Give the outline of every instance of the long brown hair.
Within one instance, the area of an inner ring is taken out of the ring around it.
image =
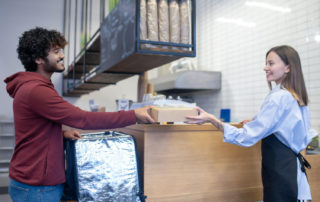
[[[300,58],[296,50],[291,47],[286,45],[281,45],[283,46],[277,46],[272,48],[267,52],[266,57],[267,57],[270,52],[273,52],[277,54],[286,65],[288,65],[290,70],[282,81],[281,86],[287,89],[295,98],[298,102],[300,106],[307,106],[309,101],[307,91],[305,85],[303,74],[301,66]],[[272,88],[271,83],[272,82],[268,82],[270,90]]]

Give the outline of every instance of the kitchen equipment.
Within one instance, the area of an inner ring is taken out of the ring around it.
[[[221,86],[221,72],[207,71],[181,71],[176,73],[170,74],[163,77],[150,80],[150,82],[154,84],[154,90],[159,93],[165,94],[166,95],[170,94],[183,93],[202,90],[220,90]]]

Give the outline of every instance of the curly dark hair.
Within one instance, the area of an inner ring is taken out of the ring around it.
[[[64,36],[59,32],[55,30],[49,30],[39,27],[35,28],[27,31],[25,31],[19,39],[19,43],[17,49],[18,57],[24,66],[27,72],[28,71],[34,72],[37,71],[37,65],[34,61],[38,58],[42,58],[45,59],[48,55],[49,50],[53,47],[57,47],[64,48],[67,42]]]

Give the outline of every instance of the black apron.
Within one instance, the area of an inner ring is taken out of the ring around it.
[[[300,161],[302,171],[305,172],[305,166],[309,168],[310,166],[307,161],[303,158],[301,154],[297,154],[288,147],[281,142],[272,134],[262,140],[261,148],[262,154],[262,172],[263,194],[263,202],[297,202],[298,191],[297,176],[297,156]]]

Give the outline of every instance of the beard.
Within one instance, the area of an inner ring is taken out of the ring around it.
[[[58,67],[59,63],[61,65],[63,64],[56,62],[50,62],[47,58],[43,59],[45,60],[45,65],[44,69],[48,72],[53,72],[51,73],[58,72],[63,72],[65,69],[64,65],[63,68],[60,68]]]

